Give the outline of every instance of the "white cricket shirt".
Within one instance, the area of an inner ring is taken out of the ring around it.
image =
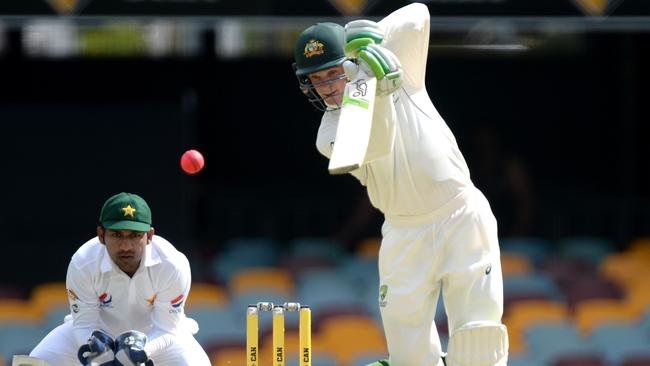
[[[426,5],[415,3],[397,10],[379,22],[386,35],[382,46],[391,50],[401,62],[403,69],[403,87],[388,97],[376,97],[371,138],[365,164],[351,173],[366,187],[372,204],[387,215],[406,216],[426,214],[434,211],[460,194],[466,187],[473,187],[467,165],[450,130],[431,102],[425,87],[425,75],[430,31],[429,26],[430,16]],[[321,120],[316,145],[321,154],[330,157],[337,127],[340,110],[326,111]],[[386,151],[378,157],[376,151]]]
[[[154,236],[151,243],[147,245],[140,266],[134,275],[130,277],[118,268],[110,258],[105,246],[95,237],[81,246],[73,256],[69,264],[66,281],[75,337],[79,346],[86,343],[93,330],[102,328],[114,337],[127,330],[137,330],[147,334],[150,343],[159,336],[182,334],[186,331],[185,324],[184,304],[190,290],[191,278],[190,265],[185,255],[177,250],[166,240],[159,236]]]

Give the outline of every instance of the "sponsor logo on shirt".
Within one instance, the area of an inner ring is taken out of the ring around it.
[[[112,295],[111,295],[107,293],[103,293],[99,296],[100,306],[101,307],[111,307],[112,305]]]
[[[71,308],[74,313],[78,313],[80,310],[79,305],[77,303],[73,303],[71,306]]]
[[[172,300],[171,299],[171,303],[172,307],[177,308],[181,307],[185,299],[183,294],[180,295]]]

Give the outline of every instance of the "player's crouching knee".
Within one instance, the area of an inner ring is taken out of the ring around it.
[[[454,332],[449,341],[446,362],[446,366],[506,366],[508,357],[508,336],[506,326],[496,322],[487,321],[483,322],[474,322],[466,324]]]

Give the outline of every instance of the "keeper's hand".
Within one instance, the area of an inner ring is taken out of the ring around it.
[[[94,330],[87,343],[81,346],[78,351],[78,358],[82,365],[87,366],[113,366],[115,345],[113,340],[108,334],[101,330]]]
[[[115,366],[154,366],[153,361],[148,356],[144,349],[148,337],[143,333],[135,330],[131,330],[123,333],[118,336],[115,341]]]
[[[354,79],[359,67],[363,68],[366,73],[370,75],[374,75],[377,79],[377,95],[389,95],[402,86],[402,68],[400,63],[396,56],[389,50],[383,47],[376,45],[371,38],[358,38],[350,41],[346,44],[345,49],[346,55],[351,58],[356,60],[356,66],[350,61],[346,61],[343,65],[345,72],[350,80]]]

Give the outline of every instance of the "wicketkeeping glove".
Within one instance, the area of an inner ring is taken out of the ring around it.
[[[78,358],[82,365],[87,366],[112,366],[114,358],[114,341],[108,334],[100,330],[94,330],[87,342],[88,343],[81,346],[78,351]]]
[[[389,50],[383,47],[376,45],[371,38],[359,38],[351,41],[346,44],[345,49],[346,55],[351,58],[356,59],[359,66],[363,68],[366,73],[373,75],[377,78],[377,95],[389,95],[402,86],[402,68],[400,63],[396,56]],[[356,74],[353,66],[345,62],[343,66],[348,77],[352,80]]]
[[[143,333],[135,330],[131,330],[120,334],[115,340],[115,366],[154,366],[153,361],[149,358],[144,349],[148,337]]]

